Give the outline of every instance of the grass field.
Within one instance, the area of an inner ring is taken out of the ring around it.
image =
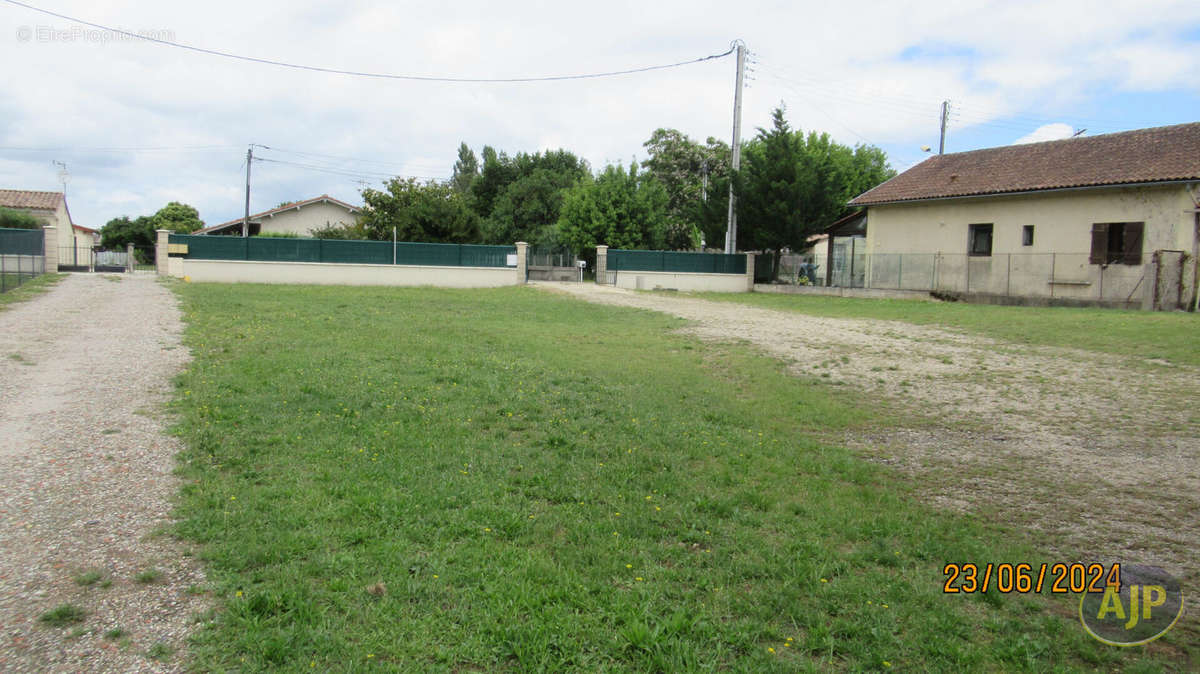
[[[1036,561],[1025,535],[922,507],[894,474],[816,439],[835,431],[893,423],[852,393],[791,378],[779,363],[742,346],[705,344],[670,332],[682,323],[658,314],[588,304],[524,288],[479,291],[177,284],[188,322],[186,341],[196,357],[177,390],[178,431],[184,440],[179,534],[197,544],[219,610],[194,638],[192,667],[203,670],[242,669],[460,671],[504,669],[613,671],[986,670],[1162,669],[1161,651],[1109,648],[1084,636],[1069,597],[942,595],[942,566],[949,561]]]
[[[25,278],[21,279],[22,283],[19,287],[11,288],[5,292],[0,294],[0,312],[13,303],[24,301],[44,292],[64,278],[66,274],[43,274],[31,279]],[[12,278],[6,281],[16,286],[17,279]]]
[[[706,299],[737,302],[768,309],[788,310],[822,317],[897,320],[915,324],[952,328],[1018,344],[1063,346],[1119,355],[1163,359],[1177,364],[1200,365],[1200,350],[1197,346],[1197,331],[1200,327],[1200,316],[1191,313],[1129,311],[1106,309],[1053,307],[1019,307],[905,300],[848,298],[809,295],[704,293]]]

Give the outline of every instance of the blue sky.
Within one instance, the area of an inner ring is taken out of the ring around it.
[[[596,72],[675,62],[722,52],[738,37],[754,52],[744,109],[743,137],[748,139],[782,101],[793,127],[827,132],[840,142],[879,144],[901,170],[927,157],[921,146],[936,147],[941,100],[953,102],[947,152],[1065,136],[1084,128],[1087,135],[1200,120],[1200,3],[1159,0],[1136,2],[899,2],[893,3],[717,2],[529,2],[385,3],[351,0],[334,5],[306,0],[249,3],[218,0],[200,5],[127,0],[28,0],[30,4],[88,21],[156,35],[190,45],[303,64],[376,72],[471,77],[502,77]],[[98,227],[114,216],[149,214],[171,199],[194,204],[209,225],[235,218],[242,210],[246,144],[270,145],[255,154],[293,164],[255,162],[252,211],[325,193],[356,203],[363,183],[377,186],[388,175],[448,178],[460,140],[479,150],[485,142],[510,153],[563,147],[583,155],[595,167],[645,157],[641,145],[656,127],[675,127],[696,138],[731,136],[733,58],[619,78],[534,84],[446,84],[371,80],[251,64],[80,30],[74,23],[0,1],[0,83],[0,188],[58,189],[57,159],[69,165],[69,205],[78,223]]]

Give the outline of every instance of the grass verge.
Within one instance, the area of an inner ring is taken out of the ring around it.
[[[1027,561],[1035,554],[1013,534],[921,506],[893,474],[815,439],[825,433],[885,422],[849,393],[788,377],[782,364],[745,347],[704,345],[670,331],[682,322],[659,314],[599,306],[522,288],[482,291],[179,284],[194,361],[179,381],[175,404],[184,441],[179,534],[200,544],[220,612],[195,638],[192,655],[197,669],[355,669],[372,664],[415,671],[528,670],[784,671],[841,669],[1024,670],[1160,667],[1163,653],[1109,648],[1085,636],[1064,598],[942,595],[942,568],[947,561]]]
[[[1017,344],[1068,347],[1118,355],[1162,359],[1173,363],[1200,366],[1200,349],[1196,349],[1196,333],[1200,326],[1200,316],[1180,312],[1154,312],[1062,307],[1022,307],[891,299],[873,299],[763,293],[704,293],[697,295],[706,299],[734,302],[762,308],[793,311],[821,317],[895,320],[914,324],[956,329]]]
[[[67,275],[62,273],[54,273],[52,274],[43,274],[35,278],[26,281],[18,287],[0,294],[0,312],[12,304],[27,300],[50,289],[54,285],[61,281]]]

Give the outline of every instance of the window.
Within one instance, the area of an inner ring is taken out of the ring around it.
[[[1144,222],[1118,222],[1116,223],[1097,223],[1093,225],[1092,231],[1091,252],[1089,258],[1089,263],[1103,265],[1114,264],[1141,265]]]
[[[1034,239],[1034,225],[1024,225],[1022,232],[1022,246],[1032,246]]]
[[[969,224],[968,250],[968,254],[972,256],[990,256],[992,253],[992,242],[993,224]]]

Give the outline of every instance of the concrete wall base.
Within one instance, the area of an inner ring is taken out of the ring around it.
[[[184,258],[170,258],[170,274],[197,282],[339,285],[372,286],[426,286],[460,288],[480,288],[518,285],[524,282],[523,277],[519,281],[513,267],[449,267],[402,265],[335,264],[327,263],[195,260]]]

